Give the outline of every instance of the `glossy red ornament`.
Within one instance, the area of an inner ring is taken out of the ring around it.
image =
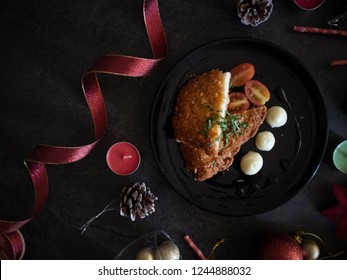
[[[296,240],[291,236],[287,234],[283,233],[274,233],[266,236],[263,240],[260,246],[259,251],[259,259],[268,260],[302,260],[303,256],[302,249]]]

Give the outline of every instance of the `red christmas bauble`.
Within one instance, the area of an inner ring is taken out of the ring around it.
[[[302,260],[303,256],[302,249],[298,243],[294,238],[287,234],[283,233],[273,233],[275,234],[270,234],[265,237],[262,242],[259,249],[259,258],[265,260]]]

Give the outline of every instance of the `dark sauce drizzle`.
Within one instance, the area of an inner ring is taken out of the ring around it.
[[[278,180],[280,175],[276,175],[270,174],[265,179],[259,180],[262,182],[256,183],[247,177],[240,178],[233,183],[231,187],[235,187],[235,194],[237,197],[241,197],[249,195],[264,188],[265,187],[274,183]],[[290,159],[281,159],[279,163],[284,173],[288,171],[293,164],[294,161],[300,151],[302,143],[302,135],[299,122],[293,111],[292,107],[282,87],[278,87],[274,90],[276,95],[280,101],[285,102],[290,111],[295,123],[295,127],[297,138],[295,145],[295,152],[294,156]]]
[[[300,125],[292,109],[292,107],[288,100],[284,91],[283,88],[279,87],[278,86],[275,90],[275,92],[278,98],[282,101],[286,103],[292,115],[295,122],[295,126],[297,135],[298,137],[296,143],[296,151],[295,155],[291,161],[291,165],[293,162],[293,161],[298,154],[301,148],[302,142],[302,136],[300,128]]]

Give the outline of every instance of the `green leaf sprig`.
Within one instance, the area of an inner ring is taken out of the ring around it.
[[[234,134],[234,135],[239,136],[243,134],[248,127],[248,123],[244,121],[244,122],[240,121],[241,117],[240,115],[234,115],[230,113],[227,110],[225,118],[220,116],[220,115],[216,113],[212,113],[208,119],[206,120],[206,124],[204,128],[201,132],[201,134],[205,136],[207,138],[209,134],[209,130],[212,128],[213,124],[217,124],[220,128],[222,132],[216,140],[216,142],[219,142],[223,136],[225,143],[225,145],[228,144],[229,138],[230,136]],[[213,109],[209,107],[209,109],[211,109],[212,110]]]

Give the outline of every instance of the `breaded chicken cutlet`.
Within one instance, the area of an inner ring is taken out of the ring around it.
[[[229,91],[230,73],[224,73],[218,70],[211,70],[193,78],[181,89],[177,99],[176,110],[173,120],[173,124],[175,132],[175,136],[177,141],[191,146],[197,148],[203,149],[208,155],[218,155],[220,141],[216,141],[220,136],[222,132],[220,126],[215,122],[211,122],[209,129],[205,129],[207,120],[211,117],[212,113],[215,115],[217,121],[225,117],[229,100]]]
[[[242,144],[246,142],[255,135],[265,118],[267,110],[265,106],[254,107],[237,114],[230,114],[227,110],[229,102],[229,95],[230,73],[217,70],[212,70],[203,73],[189,80],[187,84],[182,87],[178,96],[173,121],[173,125],[176,139],[179,143],[181,152],[187,168],[194,173],[196,180],[202,181],[212,177],[218,172],[226,170],[232,165],[234,157],[239,151]]]

